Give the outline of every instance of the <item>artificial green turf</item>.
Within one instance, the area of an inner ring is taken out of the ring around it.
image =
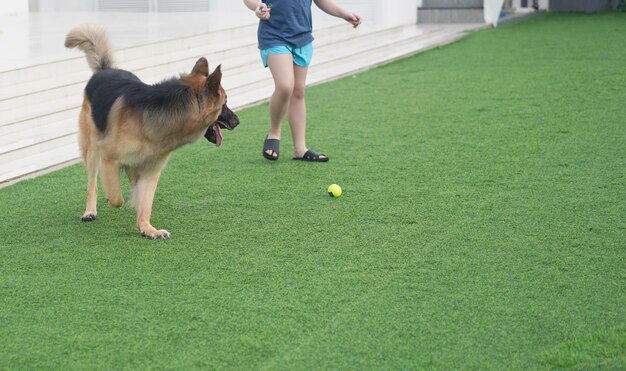
[[[107,208],[102,194],[97,222],[79,222],[84,205],[85,170],[79,165],[0,190],[0,369],[161,368],[296,369],[541,369],[545,368],[626,369],[626,103],[626,14],[569,15],[549,14],[518,24],[476,32],[456,43],[384,67],[308,90],[309,144],[332,158],[326,165],[291,161],[289,132],[285,129],[278,163],[263,160],[260,147],[268,125],[267,105],[240,111],[241,126],[225,135],[224,146],[218,149],[202,140],[175,153],[160,182],[153,213],[153,225],[173,232],[170,241],[143,240],[134,228],[134,210]],[[338,182],[345,192],[339,200],[327,197],[326,186]]]

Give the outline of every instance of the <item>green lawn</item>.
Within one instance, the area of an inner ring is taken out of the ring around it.
[[[291,160],[290,134],[284,130],[281,159],[274,163],[261,158],[261,145],[268,126],[267,105],[239,111],[241,126],[226,135],[219,150],[204,140],[176,152],[162,177],[153,212],[153,225],[173,232],[170,241],[150,241],[139,236],[134,226],[135,210],[107,208],[102,192],[97,222],[81,223],[85,192],[85,169],[79,165],[0,190],[0,369],[415,369],[626,369],[626,36],[626,13],[589,15],[544,15],[522,23],[476,32],[458,42],[352,77],[309,89],[309,145],[332,156],[328,164],[309,164]],[[345,192],[339,200],[327,197],[326,186],[338,182]]]

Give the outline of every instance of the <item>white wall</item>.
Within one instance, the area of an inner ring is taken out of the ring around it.
[[[209,0],[210,11],[231,12],[245,12],[249,11],[244,4],[242,0]]]
[[[422,0],[335,0],[337,4],[346,9],[354,12],[358,14],[362,17],[364,24],[376,24],[380,26],[391,26],[409,24],[415,24],[417,21],[417,9]],[[314,25],[316,19],[323,19],[327,16],[320,17],[321,11],[314,6]]]
[[[99,0],[31,0],[31,11],[38,11],[97,11],[99,8]],[[245,5],[243,5],[243,1],[235,0],[209,0],[209,4],[211,11],[218,11],[227,12],[234,11],[246,11]],[[132,1],[119,0],[115,3],[122,5],[125,3],[132,7]],[[155,8],[157,1],[153,0],[150,3],[149,8]],[[186,1],[185,4],[193,5],[193,1]],[[12,0],[0,0],[0,3],[7,1],[14,1]]]
[[[423,0],[334,0],[343,7],[360,14],[366,23],[374,23],[384,26],[391,26],[405,24],[415,24],[417,20],[417,7]],[[98,7],[98,0],[31,0],[31,11],[95,11]],[[242,0],[209,0],[209,7],[211,11],[230,12],[247,12]],[[17,8],[24,13],[28,11],[29,0],[0,0],[0,15],[6,9],[11,8],[12,13]],[[315,19],[319,19],[323,23],[328,21],[328,16],[322,15],[318,8],[314,6]]]
[[[417,9],[420,4],[421,6],[421,0],[387,0],[379,3],[379,6],[384,6],[379,9],[379,13],[385,14],[388,18],[387,23],[413,24],[417,24]]]
[[[0,0],[0,15],[11,15],[16,14],[27,13],[29,4],[28,0]]]
[[[24,15],[17,17],[11,17],[17,20],[10,20],[6,23],[0,18],[0,60],[6,52],[10,50],[11,58],[18,58],[28,54],[29,50],[29,35],[28,31],[24,32],[23,28],[19,26],[20,21],[28,15],[28,0],[0,0],[0,16],[10,17],[17,15]]]
[[[95,11],[97,8],[97,0],[31,0],[31,11],[42,11],[46,12],[55,11],[75,11],[79,12],[90,11]]]

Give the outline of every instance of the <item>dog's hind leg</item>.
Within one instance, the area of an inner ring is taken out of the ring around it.
[[[120,167],[116,161],[102,157],[101,162],[100,176],[102,181],[102,185],[104,189],[109,205],[116,208],[121,207],[124,203],[124,198],[123,198],[120,186]]]
[[[99,157],[95,149],[91,148],[84,149],[83,156],[87,171],[87,192],[86,207],[81,219],[83,221],[92,221],[96,219],[97,211],[97,195],[98,191],[97,186],[98,169]]]
[[[160,170],[149,173],[143,173],[137,177],[134,185],[133,196],[133,202],[137,210],[137,225],[142,235],[150,239],[170,239],[170,233],[166,230],[158,230],[150,224],[152,206],[161,171]]]
[[[97,147],[95,145],[95,139],[92,135],[92,130],[95,126],[91,118],[89,100],[85,97],[79,119],[79,144],[87,172],[87,193],[85,210],[81,218],[82,221],[92,221],[96,219],[97,211],[98,176],[99,154]]]

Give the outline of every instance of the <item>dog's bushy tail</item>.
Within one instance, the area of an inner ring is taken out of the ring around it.
[[[70,48],[78,48],[86,54],[87,62],[93,72],[104,69],[116,68],[116,63],[114,57],[112,48],[105,31],[100,27],[90,24],[84,24],[71,30],[67,35],[65,41],[65,47]]]

